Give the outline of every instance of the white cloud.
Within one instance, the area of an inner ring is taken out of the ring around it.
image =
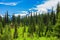
[[[15,14],[15,16],[21,15],[19,16],[25,16],[27,14]]]
[[[47,9],[51,10],[53,6],[53,10],[55,11],[56,9],[57,3],[60,2],[60,0],[47,0],[49,1],[45,1],[45,3],[37,5],[36,4],[36,8],[30,8],[32,9],[39,10],[36,12],[42,12],[40,13],[45,12],[45,13],[49,10]]]
[[[20,2],[0,2],[0,4],[5,5],[15,6]]]
[[[1,14],[0,15],[1,17],[5,17]]]
[[[16,16],[20,15],[21,16],[25,16],[29,13],[26,11],[19,11],[20,13],[14,15]]]

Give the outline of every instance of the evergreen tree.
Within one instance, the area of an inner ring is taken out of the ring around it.
[[[17,26],[17,24],[15,24],[15,27],[14,38],[18,38]]]
[[[30,23],[28,31],[33,37],[33,32],[35,32],[35,24],[33,22],[33,18],[32,13],[31,11]]]
[[[3,28],[2,21],[2,17],[0,15],[0,33],[3,34]]]
[[[55,32],[54,34],[59,38],[60,38],[60,13],[59,11],[57,22],[55,26],[55,30],[54,28]]]
[[[20,25],[20,15],[18,15],[17,20],[18,25]]]
[[[5,19],[3,16],[2,20],[2,24],[4,28],[5,27],[5,23],[6,24],[4,19]]]
[[[2,17],[0,15],[0,22],[2,22]]]
[[[54,12],[52,7],[51,16],[51,24],[54,25],[55,25],[56,21],[56,17]]]
[[[45,15],[41,14],[41,16],[39,13],[38,24],[38,35],[39,37],[43,36],[44,28],[43,17]]]
[[[36,25],[37,23],[37,11],[36,13]]]
[[[3,34],[3,31],[2,22],[0,22],[0,33]]]
[[[46,24],[45,23],[46,27],[45,36],[46,36],[50,26],[49,23],[50,18],[49,17],[49,12],[46,16],[46,20],[45,18]]]
[[[6,24],[9,24],[9,19],[8,10],[7,13],[5,15],[4,20]]]
[[[14,26],[15,22],[16,24],[16,19],[15,15],[12,15],[12,20],[11,20]]]
[[[54,33],[59,39],[60,37],[60,13],[59,9],[60,11],[60,6],[58,7],[57,5],[58,9],[57,7],[57,12],[58,16],[57,14],[57,20],[54,31],[56,32]],[[59,5],[59,4],[58,3],[58,5]]]
[[[58,1],[56,13],[58,19],[58,14],[60,10],[60,3]]]

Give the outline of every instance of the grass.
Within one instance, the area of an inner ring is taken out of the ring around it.
[[[58,40],[58,38],[56,37],[51,37],[53,36],[49,37],[44,36],[46,37],[38,37],[35,32],[33,35],[33,37],[28,35],[30,35],[28,32],[28,27],[26,25],[26,30],[24,31],[27,31],[23,33],[24,29],[24,27],[18,27],[18,31],[17,29],[18,34],[18,38],[14,39],[13,37],[14,35],[14,28],[10,28],[11,32],[8,31],[8,27],[4,28],[4,31],[3,29],[4,33],[8,32],[12,35],[11,36],[12,39],[9,40]],[[8,33],[7,34],[8,36]],[[4,35],[3,34],[3,36],[4,36]]]
[[[28,27],[26,27],[26,31],[27,32],[23,33],[24,29],[24,27],[19,27],[18,30],[18,38],[13,40],[57,40],[57,37],[38,37],[34,32],[34,37],[28,37],[28,33],[29,35],[28,31]],[[13,37],[14,31],[13,27],[11,30],[12,37]],[[23,34],[24,34],[24,35],[23,36]]]

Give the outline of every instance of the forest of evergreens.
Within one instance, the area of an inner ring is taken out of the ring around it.
[[[19,14],[18,16],[15,16],[14,13],[10,19],[8,12],[4,15],[4,17],[0,16],[0,40],[15,40],[16,39],[16,40],[44,40],[45,39],[45,40],[59,40],[60,39],[60,6],[59,6],[59,3],[57,4],[57,9],[56,9],[56,12],[53,10],[53,6],[51,12],[49,12],[44,14],[44,13],[37,15],[38,13],[36,12],[36,14],[34,14],[34,16],[32,16],[32,12],[30,12],[31,15],[29,16],[27,15],[25,17],[22,18],[21,17]],[[41,37],[43,37],[42,39]],[[52,38],[51,38],[52,37]],[[41,39],[40,38],[41,38]],[[45,39],[46,38],[46,39]]]

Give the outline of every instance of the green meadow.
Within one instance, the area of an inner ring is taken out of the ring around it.
[[[0,40],[60,40],[56,36],[54,37],[52,35],[50,37],[47,37],[47,35],[46,36],[39,37],[36,33],[33,33],[33,35],[30,36],[29,32],[28,32],[28,26],[26,26],[26,29],[25,32],[24,32],[24,27],[19,27],[19,28],[17,28],[18,38],[14,38],[14,28],[10,28],[10,31],[9,28],[8,28],[9,26],[7,25],[6,28],[3,28],[4,30],[3,30],[3,34],[2,35],[0,34]],[[23,32],[24,32],[24,33]],[[33,36],[33,37],[32,37]]]

